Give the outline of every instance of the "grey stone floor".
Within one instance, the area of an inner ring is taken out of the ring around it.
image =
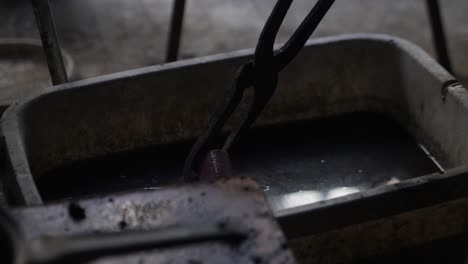
[[[156,64],[163,62],[166,44],[169,16],[172,4],[170,0],[52,0],[54,15],[63,47],[72,54],[82,78],[84,78]],[[184,58],[199,56],[253,47],[264,22],[275,0],[194,0],[188,2],[181,53]],[[314,37],[356,32],[366,32],[390,34],[411,40],[433,54],[424,0],[337,0],[335,5],[323,22]],[[468,78],[468,1],[464,0],[441,1],[450,41],[450,49],[457,73],[463,78]],[[5,0],[0,3],[0,37],[38,37],[34,19],[28,1],[24,0]],[[315,1],[303,0],[296,0],[278,38],[279,42],[286,40],[312,6]]]

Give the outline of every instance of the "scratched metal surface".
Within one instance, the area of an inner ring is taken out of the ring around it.
[[[70,203],[66,202],[40,207],[34,207],[14,210],[12,214],[21,227],[26,238],[30,240],[46,235],[60,236],[75,234],[84,234],[104,232],[118,232],[123,229],[128,230],[146,230],[154,228],[162,228],[170,226],[187,226],[212,225],[237,228],[247,233],[247,239],[236,247],[214,242],[174,248],[160,251],[147,251],[131,255],[105,258],[92,263],[140,263],[290,263],[294,263],[294,259],[287,247],[286,240],[274,218],[258,186],[252,181],[246,179],[225,181],[212,185],[195,185],[168,189],[161,191],[151,191],[136,193],[129,193],[118,195],[109,195],[99,198],[80,201],[75,203],[84,210],[84,217],[72,217],[69,208]]]

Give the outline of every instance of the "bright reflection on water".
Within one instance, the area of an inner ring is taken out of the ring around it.
[[[267,192],[266,193],[268,200],[273,211],[277,212],[286,209],[297,207],[304,205],[315,203],[320,201],[332,199],[368,190],[368,189],[400,183],[402,181],[396,177],[392,177],[386,181],[378,183],[376,185],[364,187],[365,186],[353,187],[340,187],[334,188],[327,190],[315,190],[301,191],[279,195],[273,195],[269,196]],[[271,189],[267,185],[268,189],[263,189],[267,191],[270,190]]]
[[[301,191],[284,195],[280,195],[269,197],[269,201],[274,211],[279,211],[285,209],[292,208],[304,205],[315,203],[323,200],[327,200],[340,197],[359,192],[360,191],[358,188],[350,187],[340,187],[325,191]]]
[[[283,209],[296,207],[299,206],[314,203],[325,199],[322,193],[317,191],[300,191],[298,192],[292,193],[270,197],[270,204],[275,212]]]
[[[359,192],[360,190],[356,188],[350,187],[339,187],[341,188],[336,188],[329,191],[328,192],[326,198],[327,199],[331,199],[340,197],[355,193]]]

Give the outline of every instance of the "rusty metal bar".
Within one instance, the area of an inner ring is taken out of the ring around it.
[[[449,72],[453,73],[453,70],[449,54],[447,45],[447,41],[441,12],[439,2],[438,0],[426,0],[432,32],[433,36],[434,46],[435,47],[439,63],[446,68]]]
[[[171,62],[177,60],[180,46],[180,42],[182,31],[183,22],[185,10],[186,0],[175,0],[174,2],[170,28],[169,33],[169,38],[167,47],[167,51],[166,62]]]
[[[31,0],[35,15],[37,24],[40,34],[48,65],[53,85],[56,85],[68,82],[68,78],[65,67],[62,54],[55,27],[50,7],[49,0]]]
[[[81,263],[91,261],[106,256],[119,255],[146,250],[167,248],[199,243],[217,241],[230,244],[238,244],[247,237],[238,231],[223,230],[217,227],[207,226],[197,226],[196,229],[192,227],[171,227],[159,230],[133,231],[128,231],[123,233],[93,234],[85,236],[81,236],[54,238],[44,238],[36,242],[36,247],[31,247],[29,259],[30,263]]]
[[[106,233],[76,236],[62,237],[44,237],[40,239],[28,242],[22,237],[16,224],[7,211],[0,207],[0,248],[7,257],[7,263],[81,263],[90,261],[105,256],[116,255],[151,249],[161,249],[199,243],[217,241],[232,244],[238,244],[247,237],[239,231],[224,229],[217,226],[177,227],[170,227],[158,230],[134,231],[129,231],[121,233]]]

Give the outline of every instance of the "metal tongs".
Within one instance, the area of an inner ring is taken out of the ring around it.
[[[274,51],[275,39],[293,0],[278,0],[263,29],[258,42],[253,59],[240,67],[232,85],[218,105],[216,110],[212,116],[207,128],[194,145],[186,160],[184,168],[184,180],[189,181],[199,180],[203,177],[207,161],[211,164],[210,174],[223,174],[226,170],[222,166],[230,166],[227,152],[233,143],[243,131],[249,128],[256,120],[276,90],[279,73],[295,58],[322,20],[335,1],[336,0],[319,0],[292,36],[278,51]],[[247,111],[242,114],[241,122],[234,127],[224,143],[216,142],[225,124],[239,105],[246,90],[251,87],[254,91],[253,99]]]

